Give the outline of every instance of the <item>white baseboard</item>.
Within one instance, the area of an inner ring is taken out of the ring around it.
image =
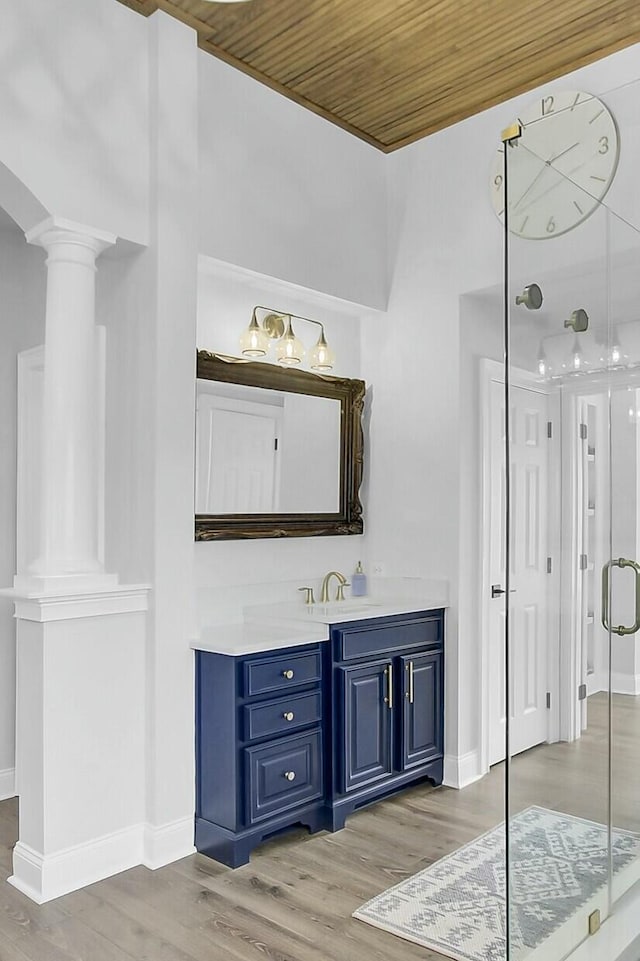
[[[195,853],[193,816],[159,826],[140,824],[56,853],[44,856],[19,840],[13,850],[13,874],[7,881],[39,905],[78,889],[141,864],[153,870]]]
[[[475,750],[459,756],[453,755],[445,755],[444,762],[444,772],[443,783],[447,786],[459,789],[463,788],[480,779],[485,774],[480,769],[479,756],[478,751]]]
[[[640,675],[625,674],[617,672],[612,672],[611,679],[611,692],[617,694],[623,694],[637,696],[640,692]]]
[[[0,770],[0,801],[2,801],[16,796],[15,784],[16,780],[15,775],[15,768]]]
[[[146,824],[144,830],[143,864],[153,870],[195,853],[194,840],[194,817],[190,816],[161,826]]]
[[[13,853],[13,874],[7,881],[38,904],[44,903],[135,866],[142,862],[143,843],[143,825],[137,825],[53,854],[44,856],[19,840],[15,846]]]

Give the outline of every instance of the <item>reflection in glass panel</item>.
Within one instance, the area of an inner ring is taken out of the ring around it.
[[[197,379],[196,458],[196,514],[303,513],[334,513],[339,510],[340,484],[340,400]]]

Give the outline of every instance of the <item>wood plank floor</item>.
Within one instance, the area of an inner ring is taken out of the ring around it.
[[[366,900],[496,825],[503,819],[504,768],[498,765],[484,778],[462,791],[420,785],[350,816],[343,831],[312,836],[299,829],[259,847],[248,865],[234,871],[198,854],[154,872],[139,867],[38,908],[3,880],[0,884],[0,961],[299,961],[442,961],[442,957],[351,918],[351,912]],[[603,822],[607,815],[607,704],[603,695],[589,698],[589,728],[580,742],[537,747],[512,761],[513,811],[534,803]],[[614,823],[640,831],[640,698],[616,697],[614,709]],[[17,801],[0,802],[0,875],[4,880],[11,872],[11,851],[17,837]]]

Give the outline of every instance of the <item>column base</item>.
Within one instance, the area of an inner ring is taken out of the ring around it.
[[[40,904],[143,862],[145,838],[145,690],[148,587],[127,585],[101,591],[21,597],[13,593],[17,622],[16,764],[19,783],[19,839],[14,850],[11,884]]]

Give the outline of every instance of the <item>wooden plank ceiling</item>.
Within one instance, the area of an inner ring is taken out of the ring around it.
[[[146,16],[160,8],[197,29],[201,49],[222,59],[387,153],[516,95],[640,40],[640,0],[254,0],[237,3],[207,2],[203,0],[119,0]]]

